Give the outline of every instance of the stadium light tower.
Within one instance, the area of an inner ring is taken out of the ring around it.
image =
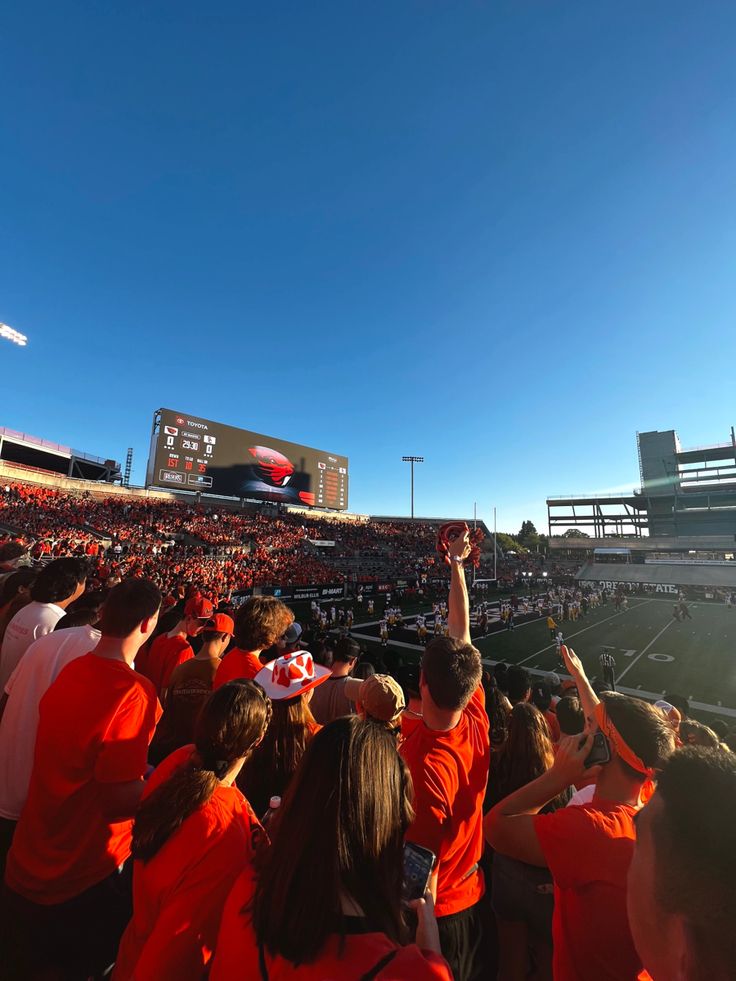
[[[415,463],[424,463],[424,456],[409,456],[402,456],[402,462],[408,462],[411,466],[411,518],[414,519],[414,467]]]
[[[0,337],[4,338],[20,346],[27,346],[27,337],[6,324],[0,322]]]

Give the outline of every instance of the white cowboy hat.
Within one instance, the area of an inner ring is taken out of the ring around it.
[[[298,651],[277,658],[263,667],[254,679],[272,700],[282,700],[296,697],[327,680],[331,675],[331,669],[315,664],[311,654],[307,651]]]

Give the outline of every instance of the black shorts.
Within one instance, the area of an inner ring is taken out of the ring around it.
[[[467,909],[454,914],[437,918],[442,954],[448,962],[453,974],[454,981],[478,981],[482,978],[487,978],[483,948],[483,927],[479,902]]]
[[[0,946],[3,962],[0,974],[5,981],[20,981],[39,976],[59,976],[72,981],[102,974],[115,960],[121,936],[132,915],[132,859],[106,879],[69,900],[58,904],[44,905],[33,903],[4,886],[0,903]]]
[[[552,945],[552,917],[554,905],[552,878],[547,868],[532,866],[495,852],[493,859],[491,895],[491,903],[494,913],[501,919],[510,921],[523,922],[536,942]]]

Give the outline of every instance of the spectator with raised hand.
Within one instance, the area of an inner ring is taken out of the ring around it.
[[[736,851],[733,832],[736,827],[736,755],[722,750],[687,747],[674,753],[661,772],[656,793],[637,817],[637,837],[628,877],[628,915],[634,942],[647,973],[654,981],[732,981],[736,963]]]
[[[470,642],[469,603],[463,563],[472,550],[467,531],[448,543],[451,569],[448,622],[449,636],[431,639],[422,656],[420,683],[422,717],[407,735],[400,750],[413,776],[416,818],[407,833],[407,840],[430,850],[438,857],[432,885],[442,950],[451,967],[456,981],[465,981],[483,976],[482,924],[478,905],[485,892],[484,876],[479,864],[483,849],[482,811],[490,760],[489,722],[485,709],[480,653]]]
[[[128,579],[112,590],[99,625],[101,637],[95,649],[67,664],[40,701],[33,769],[27,798],[7,857],[0,945],[9,975],[24,978],[46,977],[83,978],[104,972],[112,963],[122,931],[130,915],[129,866],[132,818],[143,794],[148,747],[161,711],[152,684],[132,669],[136,654],[155,627],[161,600],[159,589],[148,580]]]
[[[674,733],[660,712],[646,702],[615,693],[605,693],[600,701],[594,694],[580,662],[572,652],[565,652],[568,668],[575,677],[585,713],[593,719],[605,741],[610,759],[599,768],[592,802],[541,815],[542,808],[561,793],[597,771],[585,765],[594,743],[594,735],[563,737],[551,769],[496,804],[484,820],[487,842],[498,852],[526,863],[551,869],[555,887],[555,907],[553,919],[553,976],[571,981],[633,981],[641,969],[641,960],[635,950],[626,918],[626,876],[636,838],[634,821],[645,782],[651,781],[675,747]]]
[[[287,606],[275,597],[267,596],[249,598],[238,610],[235,617],[234,647],[224,657],[215,675],[214,689],[233,679],[253,679],[263,667],[259,655],[282,637],[294,619],[294,614]]]
[[[37,576],[31,588],[31,602],[20,609],[9,623],[4,634],[0,656],[0,691],[4,690],[6,684],[16,666],[32,643],[41,636],[52,632],[58,620],[64,615],[66,608],[78,598],[85,590],[88,568],[85,559],[61,558],[50,563]]]
[[[580,659],[572,649],[563,644],[560,648],[560,654],[563,659],[566,668],[575,684],[582,709],[589,728],[596,727],[596,709],[601,701],[594,691]]]
[[[250,804],[234,784],[247,757],[262,739],[270,718],[270,702],[258,685],[248,681],[227,683],[209,696],[197,720],[193,744],[179,748],[160,764],[148,780],[133,826],[133,916],[121,940],[113,977],[115,981],[157,981],[200,978],[214,948],[224,903],[235,880],[251,861],[263,832]]]
[[[225,906],[209,981],[229,981],[238,977],[255,981],[323,981],[327,978],[355,981],[368,978],[378,981],[452,981],[452,976],[440,953],[430,894],[416,905],[419,920],[415,943],[411,943],[402,902],[404,836],[412,817],[410,776],[396,750],[394,738],[385,726],[351,716],[336,720],[314,736],[273,824],[273,842],[255,871],[248,869],[238,879]]]

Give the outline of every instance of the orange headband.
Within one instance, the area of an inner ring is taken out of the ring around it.
[[[639,756],[635,754],[625,741],[610,718],[604,703],[600,701],[596,706],[595,715],[599,728],[614,747],[618,756],[634,770],[651,779],[655,772],[653,768],[646,766]]]

